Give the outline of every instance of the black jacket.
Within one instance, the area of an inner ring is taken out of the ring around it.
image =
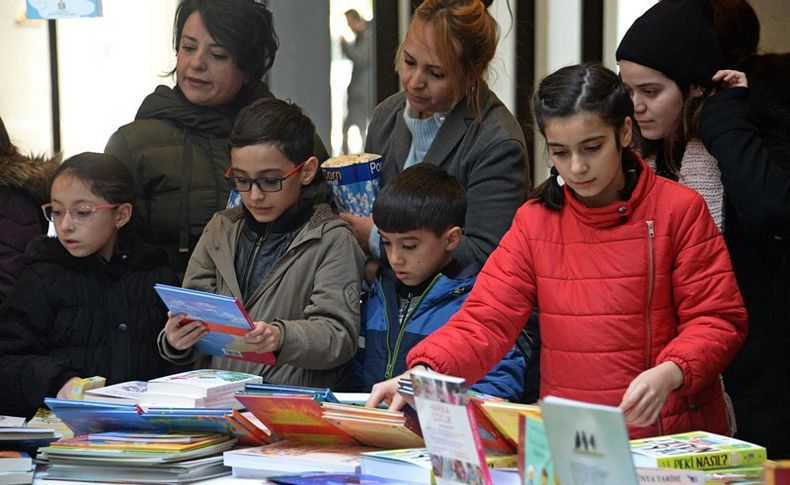
[[[97,255],[81,258],[72,257],[58,240],[44,237],[33,241],[26,251],[26,266],[8,298],[0,309],[0,379],[4,384],[4,391],[0,396],[0,414],[30,417],[42,405],[44,396],[55,396],[60,388],[72,377],[90,377],[96,375],[107,377],[107,385],[130,380],[145,380],[185,370],[161,359],[156,344],[156,337],[166,321],[166,310],[152,288],[155,283],[177,284],[176,276],[166,265],[166,254],[138,240],[124,238],[109,263]]]
[[[725,384],[735,407],[739,438],[765,445],[772,457],[790,457],[790,326],[790,93],[787,88],[790,82],[790,56],[760,56],[747,72],[750,88],[726,89],[709,98],[701,115],[701,137],[708,150],[718,159],[727,201],[724,233],[737,279],[750,319],[749,333],[745,346],[725,372]],[[760,67],[766,60],[774,66],[770,70]]]

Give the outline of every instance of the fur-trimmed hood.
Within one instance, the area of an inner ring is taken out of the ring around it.
[[[43,203],[48,200],[52,174],[60,163],[62,157],[58,156],[48,159],[42,156],[27,156],[19,154],[8,156],[0,156],[0,186],[16,188],[28,193]]]

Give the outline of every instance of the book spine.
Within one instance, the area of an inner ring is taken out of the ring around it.
[[[485,485],[493,485],[485,454],[485,450],[482,444],[480,433],[471,404],[467,402],[466,409],[467,416],[471,429],[475,447],[478,455],[478,460],[482,473],[483,481]]]
[[[657,459],[657,467],[663,468],[684,469],[704,470],[720,468],[726,468],[739,466],[760,465],[766,460],[766,449],[746,449],[744,450],[731,450],[716,452],[683,455],[672,457],[663,457]]]

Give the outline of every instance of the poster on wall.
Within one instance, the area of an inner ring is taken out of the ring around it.
[[[56,19],[86,17],[102,17],[102,0],[27,0],[26,5],[26,14],[28,19]]]

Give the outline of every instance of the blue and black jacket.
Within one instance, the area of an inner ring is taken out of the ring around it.
[[[424,290],[410,294],[405,301],[409,308],[402,320],[399,316],[399,288],[403,292],[402,284],[396,279],[391,269],[383,267],[379,270],[375,283],[368,293],[362,309],[362,326],[360,334],[360,347],[352,363],[354,387],[364,392],[369,392],[373,384],[401,374],[406,370],[406,355],[417,343],[442,326],[460,309],[472,288],[476,275],[473,266],[462,270],[453,278],[439,272],[430,280]],[[519,402],[523,393],[526,358],[516,350],[511,350],[485,377],[470,388],[475,391]]]

